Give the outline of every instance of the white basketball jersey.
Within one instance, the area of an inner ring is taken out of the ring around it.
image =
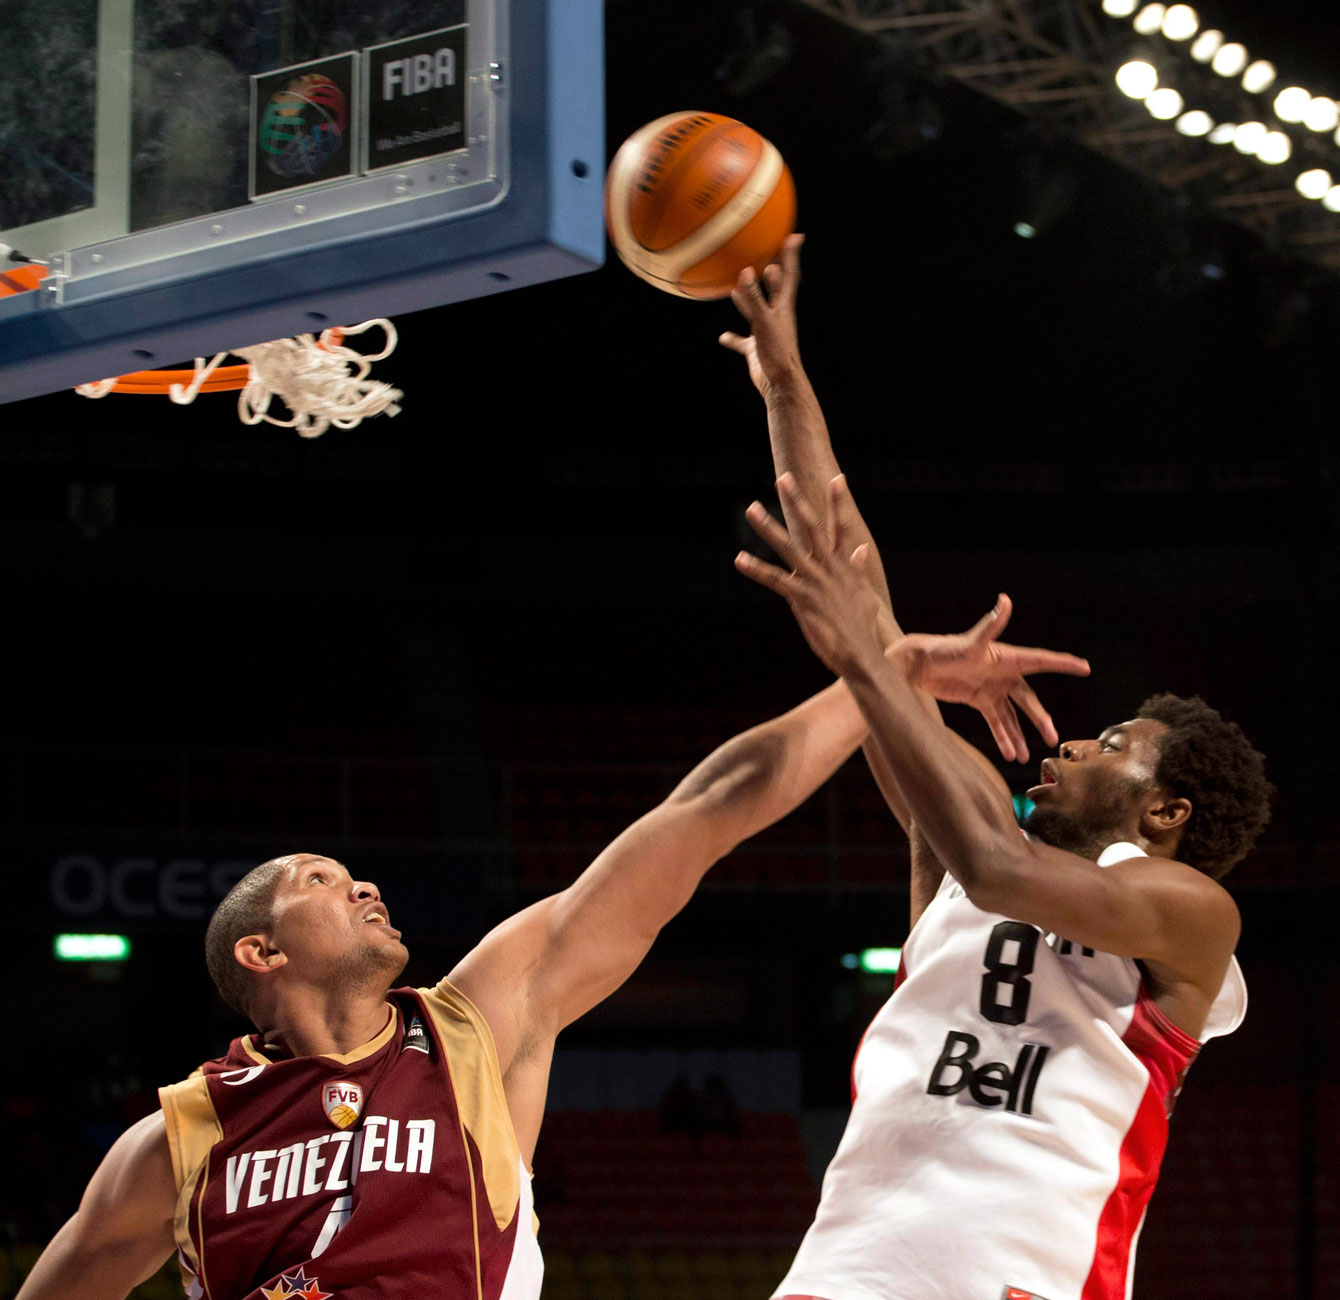
[[[973,905],[948,874],[905,943],[896,990],[866,1031],[853,1068],[853,1108],[839,1148],[825,1176],[817,1215],[776,1295],[841,1300],[1129,1300],[1136,1240],[1165,1150],[1171,1106],[1200,1044],[1168,1021],[1151,1001],[1135,961],[1094,951]],[[1246,986],[1234,958],[1203,1032],[1203,1040],[1234,1031],[1246,1010]],[[1142,855],[1134,845],[1111,845],[1098,860],[1101,867]]]

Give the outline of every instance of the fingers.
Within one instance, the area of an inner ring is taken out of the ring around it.
[[[782,248],[778,283],[775,293],[775,300],[778,306],[789,310],[793,308],[801,278],[800,250],[804,242],[804,234],[797,233],[788,237]]]
[[[735,288],[731,292],[731,300],[752,325],[767,305],[757,274],[751,266],[747,266],[739,274]]]
[[[1059,736],[1051,717],[1029,684],[1021,679],[1009,690],[1010,697],[1025,713],[1048,746],[1053,747],[1059,743]]]
[[[1014,760],[1016,752],[1006,719],[1006,712],[1013,714],[1007,703],[1004,708],[997,705],[988,712],[984,710],[983,715],[991,731],[992,737],[1003,757],[1008,760]]]
[[[999,593],[995,606],[964,634],[974,644],[995,641],[1007,626],[1012,613],[1012,603],[1007,595]]]
[[[1017,647],[1010,645],[1000,645],[998,649],[1009,654],[1009,664],[1022,676],[1038,673],[1058,673],[1077,676],[1089,676],[1091,669],[1088,660],[1066,653],[1052,651],[1036,647]]]
[[[721,334],[718,341],[722,346],[739,354],[747,356],[749,339],[732,331],[726,331]]]
[[[782,560],[793,571],[803,562],[804,557],[786,530],[759,502],[755,501],[746,509],[746,517],[756,533]]]
[[[851,536],[859,530],[859,515],[847,481],[844,474],[838,474],[829,484],[832,517],[834,522],[835,538],[839,543],[848,543]],[[839,544],[839,553],[845,553],[847,544]]]
[[[800,541],[811,555],[818,555],[821,550],[820,540],[825,534],[819,521],[810,505],[801,494],[794,478],[790,472],[786,472],[777,481],[777,488],[786,505],[788,517],[796,520],[800,526]]]
[[[1001,724],[1010,740],[1012,753],[1006,757],[1021,762],[1026,762],[1029,758],[1027,743],[1016,711],[1008,698],[1002,698],[997,705],[1001,719]]]
[[[781,596],[785,599],[789,597],[787,586],[790,576],[786,571],[744,551],[740,551],[736,556],[734,563],[737,571],[751,580]]]

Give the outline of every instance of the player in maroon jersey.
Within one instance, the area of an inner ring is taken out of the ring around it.
[[[207,960],[222,995],[258,1027],[185,1081],[161,1090],[162,1109],[122,1135],[96,1172],[76,1213],[51,1242],[21,1290],[21,1300],[119,1300],[177,1249],[190,1298],[268,1300],[444,1295],[489,1300],[535,1300],[542,1271],[533,1235],[528,1169],[540,1127],[556,1034],[624,983],[715,861],[805,800],[861,742],[865,726],[846,686],[836,683],[789,712],[733,738],[698,765],[666,800],[627,829],[566,889],[523,910],[493,930],[433,989],[392,988],[408,955],[377,888],[329,858],[301,853],[273,859],[247,875],[218,907],[207,935]],[[1020,692],[1023,672],[1087,670],[1070,656],[1004,647],[976,701],[993,718]],[[1045,731],[1051,722],[1037,705],[1030,710]]]

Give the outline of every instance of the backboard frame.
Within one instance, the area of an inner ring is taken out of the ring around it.
[[[273,201],[297,210],[288,228],[246,231],[260,205],[218,213],[213,224],[229,224],[230,243],[202,247],[192,221],[67,250],[39,290],[0,299],[0,403],[110,376],[377,316],[392,316],[596,269],[603,262],[603,16],[601,0],[496,0],[505,58],[490,73],[493,93],[503,101],[506,137],[496,142],[507,164],[491,184],[446,184],[445,159],[432,159]],[[369,200],[359,211],[337,211],[336,193],[349,184],[367,188]],[[162,254],[150,261],[125,244],[155,240]],[[462,211],[461,195],[468,190],[475,201]]]

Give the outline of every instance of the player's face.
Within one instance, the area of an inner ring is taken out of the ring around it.
[[[1154,784],[1165,725],[1151,719],[1134,719],[1106,729],[1096,739],[1062,742],[1056,755],[1042,761],[1041,782],[1026,793],[1035,805],[1027,827],[1047,842],[1070,848],[1069,840],[1134,833],[1145,798]]]
[[[286,956],[295,973],[319,979],[385,979],[387,988],[403,967],[408,955],[374,884],[353,879],[345,867],[332,859],[300,853],[291,857],[275,897],[271,929],[271,940]]]

